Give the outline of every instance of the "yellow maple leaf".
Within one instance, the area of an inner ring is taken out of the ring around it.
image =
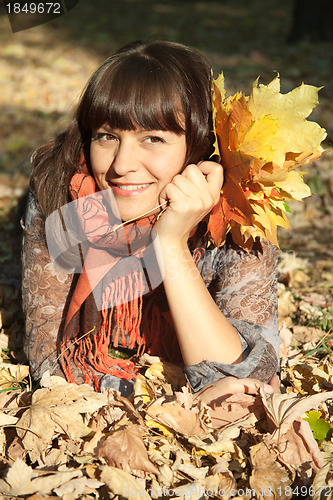
[[[301,200],[306,197],[311,195],[311,191],[308,185],[304,183],[300,172],[292,171],[288,172],[285,181],[276,181],[275,185],[286,193],[292,198],[297,200]]]
[[[310,151],[319,146],[326,136],[326,132],[318,123],[306,121],[313,108],[318,104],[318,94],[319,88],[303,84],[284,95],[280,93],[280,80],[277,76],[269,85],[258,85],[258,80],[254,83],[251,94],[248,99],[248,106],[253,118],[255,128],[261,131],[263,142],[270,145],[271,154],[266,157],[262,156],[259,149],[254,156],[282,165],[288,152],[301,153],[305,151]],[[266,131],[264,125],[270,124]],[[250,129],[249,136],[253,133]]]

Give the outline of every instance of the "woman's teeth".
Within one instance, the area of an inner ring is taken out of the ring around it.
[[[147,184],[135,185],[115,185],[119,188],[123,190],[132,191],[141,189],[148,186],[149,184],[148,182]]]

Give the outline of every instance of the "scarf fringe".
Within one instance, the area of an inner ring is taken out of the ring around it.
[[[176,333],[174,327],[170,312],[168,311],[162,312],[154,300],[150,300],[145,308],[142,321],[144,334],[148,348],[147,350],[149,354],[156,355],[175,364],[180,364],[182,361],[182,357]]]
[[[61,345],[61,363],[68,382],[76,383],[71,367],[71,360],[81,370],[85,383],[94,385],[95,389],[99,391],[99,381],[94,370],[100,373],[109,374],[129,381],[135,379],[137,371],[133,362],[120,358],[114,358],[109,355],[109,347],[113,345],[116,349],[119,345],[119,339],[122,347],[134,348],[136,344],[139,351],[144,352],[146,343],[141,335],[140,328],[142,316],[142,293],[144,289],[143,273],[136,271],[117,280],[106,286],[103,295],[102,323],[99,331],[79,338],[79,333],[73,338],[63,338]],[[115,337],[112,341],[112,322],[113,318],[117,326]]]

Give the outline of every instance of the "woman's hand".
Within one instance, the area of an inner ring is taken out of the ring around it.
[[[265,384],[259,380],[250,378],[240,379],[233,377],[226,377],[211,384],[199,391],[195,396],[210,407],[211,424],[213,428],[220,428],[247,416],[252,412],[259,419],[265,416],[265,410],[261,398],[258,394],[259,388],[263,389],[265,393],[271,394],[280,392],[280,382],[278,376],[274,375],[269,384]]]
[[[266,384],[257,379],[248,378],[240,379],[230,376],[226,377],[215,382],[202,389],[196,394],[201,401],[209,405],[216,406],[232,394],[243,394],[258,395],[259,389],[261,387],[266,394],[280,393],[280,382],[278,376],[274,374],[269,384]]]
[[[168,201],[168,207],[157,222],[154,227],[157,231],[160,238],[165,237],[168,239],[181,241],[186,244],[191,230],[205,217],[218,202],[223,181],[223,169],[221,165],[217,163],[209,161],[204,161],[197,165],[191,164],[186,167],[181,174],[176,175],[173,179],[171,183],[167,184],[160,194],[160,203]]]

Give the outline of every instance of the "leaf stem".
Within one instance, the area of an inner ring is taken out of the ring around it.
[[[120,228],[125,226],[130,223],[140,219],[148,215],[157,209],[163,207],[164,205],[164,208],[158,216],[160,216],[162,212],[166,209],[168,202],[166,201],[161,204],[142,214],[136,217],[123,222],[112,229],[112,231],[115,231]]]

